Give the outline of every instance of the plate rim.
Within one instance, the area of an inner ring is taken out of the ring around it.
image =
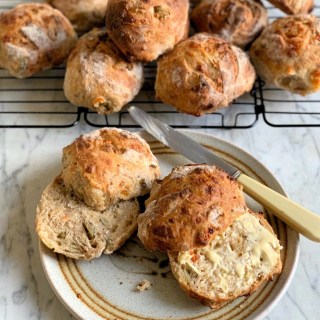
[[[286,226],[287,234],[287,238],[291,237],[294,242],[295,247],[292,252],[294,255],[292,259],[292,266],[288,275],[283,282],[282,286],[274,296],[265,309],[253,312],[250,316],[255,315],[249,318],[253,320],[262,320],[268,315],[279,302],[285,294],[289,287],[295,274],[298,265],[300,249],[300,235],[288,226]],[[260,167],[272,178],[283,195],[287,196],[286,192],[282,185],[268,168],[251,154],[242,148],[224,139],[205,132],[197,131],[189,129],[179,129],[179,130],[192,138],[196,136],[198,141],[202,139],[214,140],[222,146],[225,146],[241,153],[245,156],[249,158],[251,162],[254,162],[256,166]],[[70,313],[78,319],[85,319],[80,315],[80,311],[77,312],[73,306],[64,299],[63,295],[57,286],[49,273],[47,266],[51,259],[53,259],[52,255],[47,255],[48,249],[53,255],[57,255],[53,251],[47,248],[39,238],[39,246],[38,244],[40,258],[42,267],[50,286],[58,298]],[[147,140],[154,139],[154,141],[159,141],[143,129],[135,132]],[[96,315],[96,319],[100,319],[100,316],[87,306],[84,302],[79,303],[88,311],[92,312]],[[66,279],[65,283],[70,287]],[[62,277],[65,277],[62,271]]]

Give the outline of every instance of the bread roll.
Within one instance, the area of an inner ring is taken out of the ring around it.
[[[146,202],[146,211],[138,217],[138,236],[141,240],[146,248],[150,250],[171,251],[183,251],[205,246],[213,239],[233,222],[236,218],[247,210],[244,197],[241,186],[224,171],[214,166],[206,165],[191,165],[174,168],[172,171],[162,182],[153,186],[151,192],[150,197]]]
[[[301,95],[309,94],[318,91],[320,87],[320,23],[318,19],[311,15],[297,15],[278,19],[266,28],[260,36],[253,44],[250,50],[250,56],[256,70],[260,77],[266,81],[274,84],[279,87]]]
[[[62,179],[58,177],[44,190],[40,201],[37,207],[36,222],[36,230],[40,239],[48,248],[52,249],[56,252],[71,258],[88,260],[99,257],[103,253],[110,254],[121,246],[132,234],[136,230],[137,222],[137,217],[140,211],[139,205],[136,198],[125,201],[120,201],[101,212],[94,210],[87,206],[71,193],[68,193],[63,183]]]
[[[288,14],[304,14],[309,12],[313,9],[314,1],[312,0],[267,0],[275,6],[280,9],[284,12]]]
[[[197,116],[214,112],[220,108],[226,107],[236,98],[246,92],[250,91],[255,81],[255,71],[246,54],[239,48],[231,45],[224,40],[208,33],[199,33],[179,43],[170,53],[168,53],[159,59],[155,86],[156,96],[164,102],[175,107],[178,111]]]
[[[198,32],[207,32],[215,34],[234,45],[244,48],[254,40],[261,32],[268,22],[267,11],[260,1],[250,0],[203,0],[192,10],[191,18],[195,27]]]
[[[18,78],[24,78],[29,77],[38,72],[62,64],[66,59],[76,42],[77,36],[72,26],[66,17],[59,11],[46,4],[28,3],[30,4],[21,4],[12,9],[0,14],[0,67],[8,70],[11,75]]]
[[[73,193],[80,199],[93,209],[102,211],[121,200],[128,200],[138,196],[145,195],[150,191],[153,181],[159,177],[160,169],[156,158],[152,153],[148,144],[136,134],[114,128],[105,128],[83,135],[78,138],[71,144],[63,149],[63,168],[61,176],[68,192]]]
[[[267,280],[272,279],[274,275],[281,272],[282,266],[280,255],[281,246],[271,227],[265,219],[261,216],[246,212],[237,218],[225,231],[221,233],[205,247],[177,253],[169,252],[169,255],[172,272],[179,282],[181,286],[190,296],[199,300],[204,304],[216,309],[240,296],[250,294],[256,290]]]
[[[69,19],[73,26],[76,31],[80,34],[90,31],[93,27],[102,27],[104,24],[105,16],[108,0],[67,0],[69,1],[61,0],[45,0],[51,5],[59,10]]]
[[[129,62],[122,53],[109,38],[105,30],[99,29],[95,29],[81,37],[76,46],[71,53],[68,60],[66,73],[64,83],[64,93],[68,100],[75,105],[90,108],[101,114],[108,114],[119,111],[123,106],[134,98],[138,93],[143,83],[143,65],[138,62]]]
[[[187,36],[189,25],[188,14],[189,4],[188,0],[151,0],[147,1],[139,0],[109,0],[106,15],[106,24],[108,34],[122,52],[131,60],[135,60],[147,62],[157,59],[161,55],[166,52],[173,49],[176,44]]]

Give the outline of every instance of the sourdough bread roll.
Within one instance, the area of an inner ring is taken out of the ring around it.
[[[67,62],[66,74],[64,81],[64,91],[65,95],[70,102],[77,106],[83,106],[92,109],[98,113],[103,114],[109,114],[115,112],[120,111],[123,106],[132,100],[137,95],[141,88],[144,80],[142,63],[136,62],[129,62],[122,53],[111,40],[104,29],[94,29],[81,37],[76,46],[72,51]]]
[[[297,15],[278,19],[268,26],[252,45],[250,51],[250,56],[257,72],[261,78],[267,82],[272,83],[280,88],[302,95],[312,94],[320,89],[320,23],[318,19],[311,15]]]
[[[205,246],[206,245],[233,222],[237,217],[247,210],[244,197],[241,186],[224,171],[214,166],[206,165],[190,165],[174,168],[171,173],[160,182],[153,185],[151,192],[150,197],[146,202],[146,211],[138,217],[138,236],[146,248],[150,250],[170,251],[183,251]]]
[[[215,34],[234,45],[244,48],[254,40],[261,32],[268,22],[267,11],[260,1],[250,0],[202,0],[193,10],[191,16],[192,21],[195,27],[198,32],[206,32]]]
[[[148,1],[138,0],[109,0],[106,15],[106,23],[107,31],[110,37],[121,51],[131,60],[148,62],[157,59],[160,55],[173,49],[174,45],[188,36],[189,23],[188,14],[189,4],[188,0],[152,0]]]
[[[105,16],[108,0],[71,0],[67,1],[63,0],[45,0],[52,6],[59,10],[69,19],[77,33],[82,34],[89,31],[95,27],[102,27],[104,24]]]
[[[137,217],[140,211],[139,204],[136,198],[124,201],[121,200],[101,212],[90,208],[86,205],[73,194],[68,192],[65,187],[61,177],[57,177],[52,183],[47,186],[43,192],[41,199],[37,207],[36,220],[36,230],[40,239],[48,248],[52,249],[56,252],[71,258],[88,260],[99,257],[103,253],[110,254],[121,246],[132,234],[136,230],[137,224]]]
[[[0,14],[0,67],[8,70],[11,75],[18,78],[24,78],[29,77],[38,72],[64,63],[70,51],[74,46],[77,40],[77,36],[72,26],[67,18],[59,11],[46,4],[30,3],[21,4],[10,10],[4,12]]]
[[[178,44],[173,50],[159,59],[155,86],[156,96],[165,103],[171,105],[181,112],[197,116],[214,112],[220,108],[226,107],[236,98],[252,89],[255,79],[255,71],[246,54],[239,48],[231,45],[224,40],[208,33],[198,33]]]
[[[216,309],[240,296],[250,294],[256,290],[267,280],[272,279],[274,275],[280,273],[282,268],[280,253],[281,247],[279,241],[267,221],[261,216],[248,212],[240,216],[224,231],[218,235],[206,246],[198,249],[194,249],[177,253],[169,252],[169,257],[172,270],[180,285],[190,296],[199,300],[204,304]]]
[[[275,6],[280,9],[284,12],[288,14],[304,14],[309,12],[313,9],[314,1],[312,0],[267,0]]]
[[[121,200],[128,200],[148,193],[154,180],[159,178],[160,170],[156,157],[153,155],[147,142],[134,133],[114,128],[103,128],[81,136],[68,146],[63,149],[63,167],[61,176],[68,192],[73,193],[87,205],[96,210],[102,211]]]

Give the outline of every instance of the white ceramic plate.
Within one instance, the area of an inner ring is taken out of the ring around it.
[[[167,320],[171,319],[218,320],[261,319],[265,317],[280,299],[285,292],[294,274],[297,264],[299,248],[299,239],[298,234],[267,212],[268,220],[277,234],[283,247],[282,254],[283,272],[250,296],[238,298],[217,311],[212,310],[187,296],[180,288],[170,271],[168,260],[165,255],[147,252],[135,237],[128,241],[120,250],[109,256],[105,255],[90,262],[73,260],[54,253],[40,243],[40,254],[46,275],[54,291],[69,310],[79,319],[118,319],[127,320],[156,319]],[[250,176],[264,183],[284,195],[284,190],[268,170],[254,158],[246,152],[231,144],[208,135],[191,131],[184,131],[188,135],[209,148]],[[168,174],[172,167],[188,163],[186,159],[167,148],[145,133],[140,133],[149,143],[153,152],[158,158],[163,176]],[[144,279],[149,280],[152,285],[151,289],[141,292],[136,291],[136,286]],[[251,199],[247,198],[248,206],[257,211],[262,211],[261,207]]]

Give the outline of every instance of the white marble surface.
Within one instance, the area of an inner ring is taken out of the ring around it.
[[[69,129],[0,129],[1,156],[0,160],[1,176],[0,192],[1,196],[0,209],[0,319],[10,320],[23,319],[74,319],[56,297],[45,278],[39,257],[38,239],[34,230],[35,209],[42,190],[59,171],[60,167],[61,149],[82,133],[93,130],[94,128],[81,124]],[[310,209],[320,213],[320,198],[318,194],[320,189],[320,140],[318,139],[320,128],[272,128],[260,121],[254,128],[242,130],[228,130],[216,129],[206,131],[227,140],[248,151],[269,168],[282,184],[290,197]],[[291,319],[298,320],[320,320],[319,306],[320,300],[320,245],[301,237],[301,251],[299,264],[292,283],[287,293],[266,319],[273,320]]]

